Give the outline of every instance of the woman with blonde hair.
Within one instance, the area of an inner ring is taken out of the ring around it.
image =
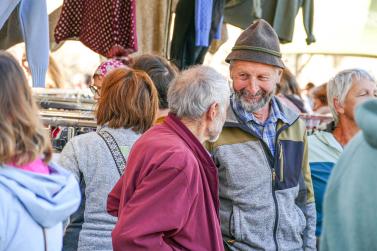
[[[70,214],[76,211],[80,202],[80,193],[78,184],[72,174],[63,168],[49,162],[52,154],[50,142],[38,115],[38,110],[32,96],[31,91],[22,68],[12,56],[8,53],[0,51],[0,196],[1,200],[0,207],[0,250],[61,250],[63,230],[62,222],[68,218]]]
[[[77,136],[71,139],[66,145],[61,154],[60,163],[65,167],[73,172],[80,183],[82,194],[85,199],[76,213],[71,216],[71,221],[66,230],[64,238],[64,250],[112,250],[111,234],[116,222],[116,218],[107,214],[106,209],[107,196],[124,171],[128,154],[132,146],[139,136],[153,125],[158,109],[158,94],[153,82],[145,72],[123,68],[118,68],[108,73],[104,79],[97,106],[96,115],[98,127],[97,131]]]

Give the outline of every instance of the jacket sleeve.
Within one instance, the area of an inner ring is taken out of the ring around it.
[[[135,251],[142,250],[158,250],[162,251],[181,250],[177,245],[170,241],[170,237],[173,236],[181,230],[188,218],[192,203],[192,199],[188,191],[188,181],[184,172],[175,168],[169,168],[159,167],[141,180],[137,186],[129,201],[124,206],[120,212],[117,225],[113,232],[113,246],[115,251],[120,250],[131,250]]]
[[[315,234],[316,222],[316,211],[314,198],[314,194],[311,175],[308,159],[308,144],[306,132],[305,131],[304,138],[304,149],[303,164],[302,168],[306,190],[306,202],[303,208],[303,212],[306,218],[306,227],[304,231],[304,237],[303,241],[305,250],[316,250],[316,238]]]
[[[123,177],[121,177],[117,182],[110,193],[109,194],[107,200],[107,212],[111,215],[115,217],[118,217],[119,208],[121,192],[122,192]]]
[[[11,228],[9,227],[7,223],[7,219],[10,219],[7,208],[8,205],[12,205],[4,198],[9,195],[9,192],[4,190],[0,188],[0,198],[2,198],[3,203],[0,204],[0,250],[6,250],[7,242],[6,234],[11,232]],[[4,203],[5,201],[9,203]],[[14,208],[11,210],[14,211]],[[12,224],[13,226],[15,225],[13,224]],[[8,194],[4,194],[7,193],[8,193]]]
[[[312,0],[304,0],[303,3],[302,8],[304,27],[307,35],[306,42],[308,45],[316,41],[316,40],[313,34],[313,27],[314,7],[314,1]]]
[[[32,76],[33,87],[45,87],[45,77],[48,69],[49,59],[49,37],[47,7],[46,0],[26,1],[20,1],[20,23],[26,46],[26,54]]]
[[[81,177],[79,165],[77,158],[78,157],[73,143],[72,144],[72,140],[70,140],[64,147],[59,157],[58,163],[63,167],[68,170],[72,172],[78,181],[80,182],[80,175]]]
[[[78,154],[76,153],[74,145],[71,139],[64,147],[59,157],[58,162],[62,167],[72,172],[76,179],[79,183],[81,195],[84,199],[85,187],[84,183],[82,179],[82,175],[79,167],[79,163],[77,158]],[[83,198],[77,211],[70,216],[70,217],[63,221],[63,226],[65,232],[70,224],[82,224],[84,220],[84,215],[85,201]],[[78,232],[74,233],[78,236]],[[77,230],[73,228],[73,231]]]

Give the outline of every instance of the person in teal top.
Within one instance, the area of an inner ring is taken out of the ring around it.
[[[337,163],[330,177],[324,199],[324,215],[320,249],[322,251],[330,251],[367,250],[377,250],[377,210],[377,198],[374,193],[377,189],[377,135],[376,131],[377,117],[377,100],[369,100],[361,105],[356,112],[356,121],[361,130],[347,146]]]
[[[330,124],[326,131],[318,131],[308,137],[309,153],[309,161],[313,183],[314,192],[316,204],[317,217],[316,228],[316,236],[320,237],[323,216],[322,207],[323,197],[325,192],[328,179],[333,168],[343,151],[343,147],[350,141],[359,130],[354,118],[354,109],[356,105],[376,95],[376,82],[366,71],[359,69],[351,69],[339,72],[334,78],[329,81],[327,88],[328,103],[334,119],[334,122]]]
[[[308,137],[309,151],[309,164],[310,166],[316,204],[317,217],[316,228],[316,237],[320,236],[321,231],[322,219],[322,205],[323,197],[326,187],[327,182],[333,167],[339,158],[343,150],[342,146],[339,143],[334,137],[332,133],[324,131],[317,131],[316,133]]]

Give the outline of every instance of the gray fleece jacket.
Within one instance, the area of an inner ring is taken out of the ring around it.
[[[111,233],[115,225],[117,219],[107,213],[106,208],[107,196],[120,177],[120,175],[110,151],[105,142],[95,131],[87,134],[80,135],[73,138],[67,143],[63,150],[59,159],[59,163],[67,169],[71,170],[79,181],[83,199],[79,210],[71,216],[69,224],[65,232],[63,246],[63,250],[85,250],[90,251],[99,250],[103,251],[108,250],[112,250],[112,244]],[[101,130],[107,131],[114,137],[122,152],[125,159],[127,159],[129,151],[134,143],[140,135],[129,129],[112,129],[104,126]]]
[[[218,140],[214,143],[208,145],[219,171],[220,220],[226,250],[265,250],[272,251],[312,250],[316,249],[315,229],[316,215],[312,182],[307,155],[307,140],[305,124],[296,114],[282,105],[277,101],[280,109],[289,122],[285,123],[279,120],[277,124],[276,145],[276,152],[273,157],[265,142],[252,132],[247,125],[238,118],[231,107],[228,111],[228,116],[222,132]]]

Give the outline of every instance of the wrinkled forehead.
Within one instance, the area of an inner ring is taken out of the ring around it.
[[[259,63],[251,61],[233,60],[230,63],[230,73],[243,72],[245,72],[251,74],[279,74],[282,70],[281,68],[274,66],[266,64]]]
[[[349,91],[367,90],[376,91],[377,89],[377,84],[375,80],[365,77],[361,77],[359,78],[353,77],[350,89]]]

